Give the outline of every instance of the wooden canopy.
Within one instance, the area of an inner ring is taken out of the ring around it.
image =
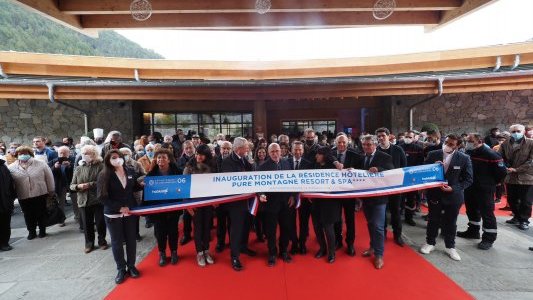
[[[53,20],[90,35],[94,35],[100,29],[130,29],[134,28],[151,29],[194,29],[227,30],[266,30],[357,27],[362,26],[397,25],[423,25],[432,28],[444,25],[495,1],[489,0],[396,0],[396,7],[393,14],[385,20],[378,20],[373,17],[372,11],[376,0],[271,0],[271,8],[268,13],[260,15],[255,10],[255,0],[150,0],[153,14],[147,21],[137,21],[133,19],[130,10],[132,0],[10,0],[16,3],[45,15]]]
[[[56,99],[149,100],[211,100],[298,99],[351,98],[365,96],[409,95],[437,93],[441,79],[444,93],[452,93],[533,89],[533,42],[500,46],[380,57],[287,61],[254,62],[238,61],[184,61],[131,59],[8,52],[0,52],[0,99],[48,99],[51,85]]]

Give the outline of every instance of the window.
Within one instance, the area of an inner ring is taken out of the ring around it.
[[[253,115],[250,113],[228,112],[222,113],[218,112],[212,113],[143,113],[143,130],[145,134],[150,134],[154,132],[159,132],[163,135],[171,135],[175,134],[176,129],[181,129],[187,134],[188,131],[194,131],[198,133],[203,133],[205,137],[213,140],[217,133],[221,133],[235,137],[240,136],[246,137],[252,135],[253,123]]]
[[[282,121],[282,133],[291,136],[301,136],[306,128],[311,128],[315,130],[315,132],[320,133],[324,131],[328,131],[332,133],[336,133],[336,121],[332,120],[292,120],[288,121]]]

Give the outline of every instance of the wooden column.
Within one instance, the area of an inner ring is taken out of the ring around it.
[[[267,117],[265,100],[255,100],[254,103],[253,121],[254,123],[254,134],[261,133],[262,133],[264,138],[267,138]]]

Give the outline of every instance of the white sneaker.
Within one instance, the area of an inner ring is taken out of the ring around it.
[[[424,244],[420,249],[420,252],[423,254],[429,254],[434,250],[435,246],[433,245],[428,244]]]
[[[205,256],[205,259],[208,265],[209,264],[214,264],[214,260],[210,253],[207,251],[204,252]]]
[[[445,251],[450,257],[451,258],[456,261],[460,261],[461,259],[461,258],[455,248],[446,248]]]
[[[200,267],[205,267],[206,263],[206,262],[203,251],[202,251],[197,254],[197,262]]]

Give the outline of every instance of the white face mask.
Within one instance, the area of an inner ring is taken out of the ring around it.
[[[465,146],[465,150],[472,150],[476,149],[476,148],[475,144],[471,142],[467,142]]]
[[[403,140],[405,144],[411,144],[413,141],[413,139],[409,138],[404,138]]]
[[[449,154],[453,152],[454,150],[454,149],[446,145],[443,145],[443,151]]]
[[[111,159],[110,161],[111,165],[115,167],[119,167],[123,165],[124,163],[124,159],[122,158],[118,158],[114,159]]]
[[[93,159],[92,156],[88,155],[82,155],[82,160],[86,162],[86,163],[90,163]]]

